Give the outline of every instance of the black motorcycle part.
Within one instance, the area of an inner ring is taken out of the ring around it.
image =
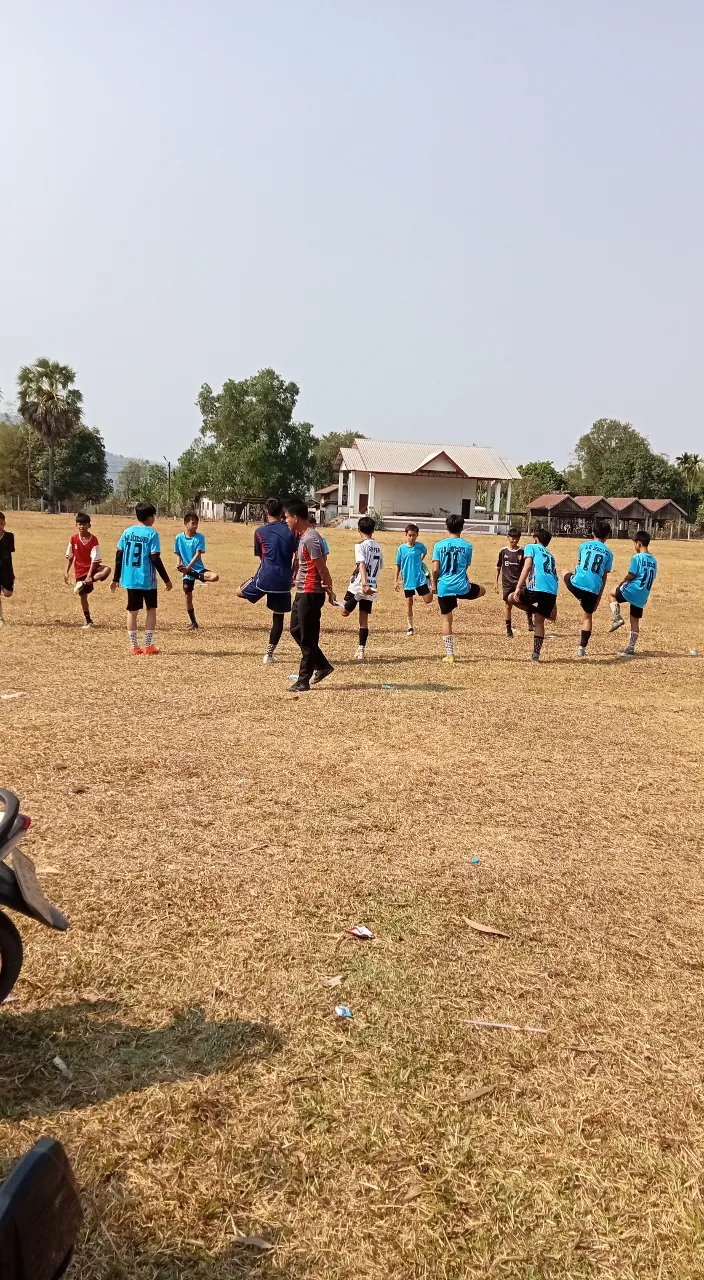
[[[9,995],[18,979],[23,964],[23,946],[21,937],[13,922],[0,911],[0,1005]],[[0,1277],[2,1276],[1,1261],[0,1262]],[[0,1261],[2,1256],[0,1247]]]
[[[0,847],[4,843],[11,831],[19,812],[19,800],[15,794],[7,790],[0,788],[0,799],[4,804],[4,813],[0,819]]]
[[[0,1280],[58,1280],[68,1267],[83,1218],[77,1187],[66,1152],[58,1141],[44,1138],[31,1149],[0,1188]]]

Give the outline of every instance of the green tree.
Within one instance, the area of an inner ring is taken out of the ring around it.
[[[147,465],[146,461],[130,459],[120,471],[116,479],[116,490],[127,504],[132,504],[141,498],[143,473]]]
[[[311,424],[293,422],[293,415],[299,392],[298,385],[285,381],[272,369],[265,369],[242,381],[227,380],[219,394],[215,394],[207,383],[202,386],[197,402],[202,415],[201,435],[216,446],[211,474],[212,496],[217,499],[228,497],[238,500],[292,491],[307,492],[313,479],[313,448],[315,441]]]
[[[42,490],[41,464],[46,452],[44,444],[38,433],[25,423],[5,420],[0,422],[0,492],[4,499],[19,497],[22,502],[38,497]]]
[[[96,428],[80,426],[56,446],[54,469],[54,485],[56,497],[62,500],[70,500],[79,505],[89,502],[100,503],[112,492],[112,484],[108,478],[105,448],[102,437]]]
[[[313,449],[313,483],[315,490],[331,485],[334,481],[337,473],[334,465],[341,448],[353,445],[355,439],[364,437],[362,433],[353,431],[339,432],[332,431],[314,440]]]
[[[47,468],[47,493],[50,509],[55,510],[54,469],[56,446],[82,424],[82,394],[75,386],[75,371],[66,365],[42,357],[32,365],[23,366],[18,375],[18,409],[23,421],[37,430],[46,444],[48,453]]]
[[[704,484],[703,459],[697,454],[691,454],[686,452],[676,458],[676,463],[684,482],[687,494],[687,511],[691,520],[694,504],[693,499],[695,494],[701,494]]]
[[[534,499],[547,493],[562,492],[565,486],[565,476],[556,469],[551,461],[535,461],[519,465],[518,468],[521,478],[515,485],[515,497],[514,504],[518,510],[525,509]]]
[[[590,431],[578,439],[575,451],[575,463],[581,475],[584,493],[607,496],[636,496],[642,498],[667,497],[683,505],[687,497],[682,474],[665,456],[654,452],[646,438],[629,423],[604,418],[595,421]]]
[[[200,440],[196,440],[179,456],[176,468],[172,475],[172,488],[184,510],[197,504],[200,498],[213,489],[212,478],[216,462],[217,448],[214,444],[207,444]]]
[[[165,509],[167,504],[168,484],[168,474],[166,466],[156,463],[146,463],[143,469],[141,483],[141,488],[139,496],[144,501],[151,502],[154,506]]]

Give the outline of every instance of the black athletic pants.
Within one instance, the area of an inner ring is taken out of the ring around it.
[[[290,627],[291,635],[302,651],[298,680],[307,686],[314,671],[325,668],[329,663],[319,646],[321,619],[321,612],[326,597],[322,592],[308,593],[298,592],[295,598],[292,609]]]

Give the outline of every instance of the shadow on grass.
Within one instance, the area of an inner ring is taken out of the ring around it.
[[[154,1030],[122,1022],[114,1015],[120,1006],[108,1003],[92,1004],[81,1003],[25,1013],[0,1013],[0,1119],[12,1119],[80,1108],[156,1084],[180,1081],[213,1073],[227,1065],[252,1063],[279,1051],[284,1043],[280,1032],[270,1024],[245,1021],[209,1022],[200,1008],[192,1006],[175,1015],[171,1025]],[[52,1062],[58,1056],[72,1074],[70,1081]]]

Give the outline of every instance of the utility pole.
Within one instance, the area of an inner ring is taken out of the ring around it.
[[[167,483],[167,515],[171,516],[171,464],[164,454],[162,455],[167,465],[168,476]]]

